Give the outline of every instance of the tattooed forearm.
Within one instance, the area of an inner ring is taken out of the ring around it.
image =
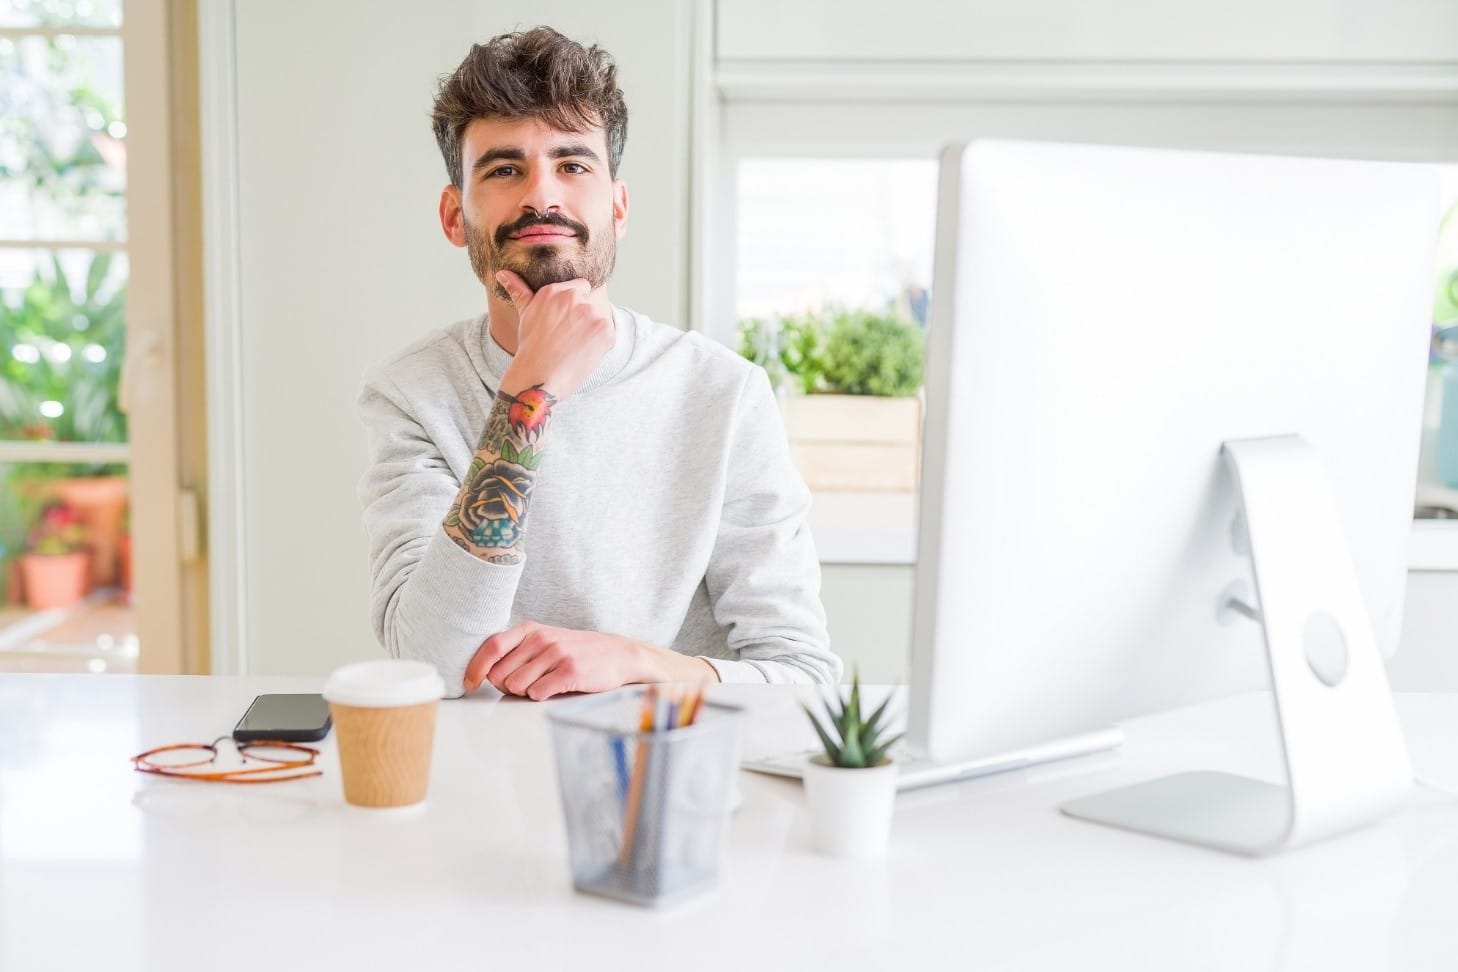
[[[501,446],[509,432],[507,417],[510,406],[514,401],[513,397],[498,391],[477,449],[478,454],[487,449],[493,454],[499,454]]]
[[[519,564],[524,556],[525,527],[555,398],[539,385],[512,396],[499,392],[492,406],[480,443],[455,503],[444,520],[445,531],[457,545],[487,562],[499,564]]]

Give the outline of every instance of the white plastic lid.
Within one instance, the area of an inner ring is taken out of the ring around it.
[[[385,659],[350,664],[336,669],[325,682],[322,695],[329,701],[356,707],[390,707],[414,705],[440,699],[445,692],[444,682],[433,665],[420,661]]]

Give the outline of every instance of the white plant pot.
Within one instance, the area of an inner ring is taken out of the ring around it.
[[[803,779],[811,819],[812,845],[818,852],[839,857],[876,857],[885,853],[888,842],[896,792],[896,764],[889,761],[873,768],[844,768],[832,766],[823,756],[813,758],[806,766]]]

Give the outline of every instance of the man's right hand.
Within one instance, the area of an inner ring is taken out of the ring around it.
[[[517,353],[502,382],[502,390],[511,395],[540,384],[560,402],[575,393],[595,370],[614,345],[615,335],[611,313],[592,302],[589,282],[579,279],[549,284],[535,292],[514,272],[502,269],[495,277],[506,291],[518,313]]]

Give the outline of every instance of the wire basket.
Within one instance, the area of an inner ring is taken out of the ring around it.
[[[692,727],[636,732],[644,690],[639,688],[560,705],[549,711],[574,886],[579,890],[643,905],[658,906],[676,902],[713,888],[724,868],[729,822],[739,762],[744,713],[740,708],[704,702]]]

